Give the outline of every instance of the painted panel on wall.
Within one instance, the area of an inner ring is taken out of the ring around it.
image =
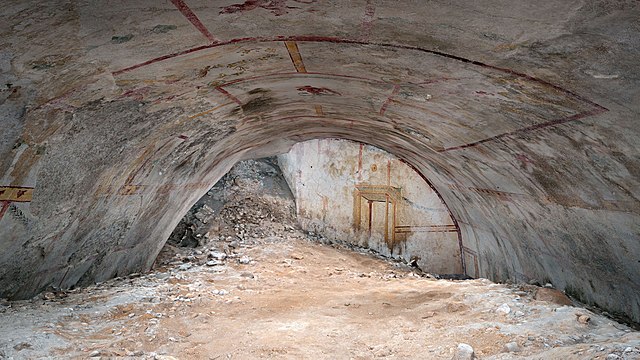
[[[374,147],[345,140],[325,139],[297,143],[289,153],[277,157],[281,168],[296,198],[296,209],[299,223],[305,230],[317,232],[332,240],[337,240],[372,249],[387,256],[400,257],[408,261],[414,260],[423,270],[435,273],[463,273],[457,229],[445,205],[419,174],[401,160],[386,152]]]

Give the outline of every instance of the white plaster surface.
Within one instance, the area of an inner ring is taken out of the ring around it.
[[[457,232],[446,206],[416,171],[396,157],[375,147],[345,140],[331,139],[319,139],[296,144],[289,153],[278,156],[279,163],[296,199],[296,208],[299,224],[306,230],[320,233],[331,240],[344,241],[358,246],[367,247],[387,256],[401,257],[408,261],[414,258],[423,270],[438,273],[461,273],[462,269]],[[391,187],[399,190],[400,197],[396,202],[395,227],[393,223],[393,207],[390,200],[386,217],[387,201],[372,201],[371,229],[369,233],[369,205],[364,192],[360,205],[360,216],[358,221],[357,198],[359,191],[357,186]],[[385,225],[387,229],[387,240],[385,240]]]

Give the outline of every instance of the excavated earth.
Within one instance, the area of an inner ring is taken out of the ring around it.
[[[162,264],[149,274],[114,280],[69,293],[45,293],[45,298],[13,303],[3,308],[0,320],[0,357],[10,359],[68,358],[75,359],[241,359],[264,358],[300,359],[367,359],[378,358],[401,359],[451,359],[459,342],[471,345],[479,359],[640,359],[640,333],[581,307],[565,306],[533,299],[538,287],[499,285],[484,279],[462,281],[440,280],[425,276],[404,265],[340,247],[318,243],[301,232],[295,230],[255,240],[253,245],[240,244],[222,261],[208,260],[211,247],[216,255],[222,244],[213,241],[207,249],[173,248],[175,254]],[[589,316],[589,322],[580,323],[579,315]]]
[[[65,292],[54,289],[28,301],[2,302],[0,309],[0,359],[246,359],[263,358],[298,359],[450,359],[458,354],[458,344],[470,344],[478,359],[640,359],[640,332],[580,306],[556,290],[529,285],[500,285],[485,279],[459,281],[440,279],[404,263],[382,258],[367,250],[329,243],[319,234],[309,234],[296,228],[293,213],[294,201],[272,159],[239,163],[191,210],[174,232],[171,243],[165,246],[152,271]]]

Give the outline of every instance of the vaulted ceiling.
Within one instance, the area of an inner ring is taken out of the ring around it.
[[[636,1],[329,1],[304,0],[8,1],[0,11],[1,124],[0,143],[0,297],[27,297],[48,286],[69,287],[147,269],[180,217],[239,159],[284,153],[296,141],[325,137],[345,138],[375,145],[405,159],[429,181],[448,206],[459,227],[469,274],[499,281],[549,281],[577,297],[640,321],[640,60],[640,4]]]

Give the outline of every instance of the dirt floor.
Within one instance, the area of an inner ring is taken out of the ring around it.
[[[223,359],[280,358],[289,359],[452,359],[460,342],[471,345],[479,359],[640,359],[640,333],[582,308],[563,306],[532,299],[536,288],[499,285],[483,279],[462,281],[440,280],[418,274],[404,265],[336,246],[326,245],[309,240],[305,234],[292,230],[284,237],[267,237],[252,245],[240,245],[224,258],[213,243],[214,250],[166,248],[166,264],[161,264],[155,272],[126,279],[118,279],[89,288],[65,293],[45,293],[41,299],[5,304],[0,317],[0,357],[20,359],[54,358]],[[580,322],[578,315],[587,315],[590,321]]]
[[[640,332],[583,308],[564,305],[573,303],[557,290],[526,285],[499,285],[484,279],[458,281],[438,279],[400,262],[383,259],[368,251],[329,243],[319,234],[306,233],[296,228],[294,200],[272,158],[239,163],[187,214],[158,258],[153,271],[65,292],[52,290],[28,301],[12,302],[0,301],[0,359],[254,359],[267,358],[290,359],[470,359],[469,345],[478,359],[640,359]]]

